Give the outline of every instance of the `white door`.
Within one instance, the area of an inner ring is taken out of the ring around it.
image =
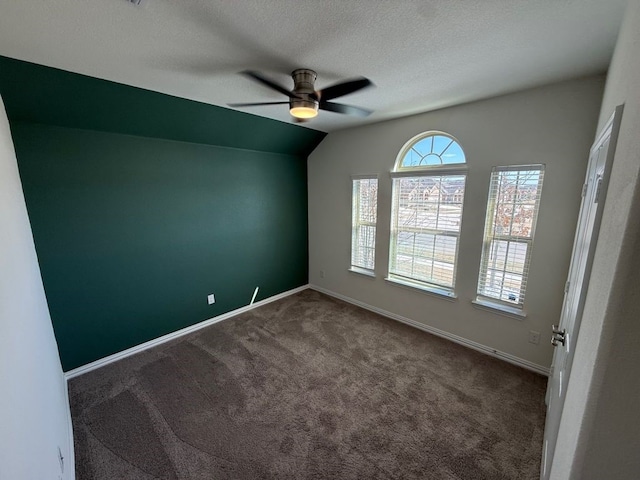
[[[547,391],[547,411],[541,469],[541,480],[547,480],[550,473],[565,396],[584,305],[604,202],[610,172],[622,113],[622,106],[619,106],[609,121],[600,133],[591,149],[586,178],[582,193],[582,201],[574,243],[568,278],[565,288],[565,295],[560,320],[551,333],[552,343],[555,347],[550,376]]]

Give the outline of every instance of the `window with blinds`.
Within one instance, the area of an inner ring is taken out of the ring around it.
[[[478,300],[484,299],[523,309],[536,223],[540,202],[544,172],[544,165],[528,165],[524,166],[494,167],[491,176],[486,218],[481,265],[478,283]]]
[[[427,132],[416,137],[406,144],[398,157],[393,174],[393,195],[389,271],[389,280],[453,296],[466,180],[465,157],[461,147],[453,137],[441,132]]]
[[[352,270],[362,270],[366,273],[373,273],[375,266],[375,245],[377,214],[377,205],[378,181],[377,177],[359,177],[352,179],[352,232],[351,265]]]

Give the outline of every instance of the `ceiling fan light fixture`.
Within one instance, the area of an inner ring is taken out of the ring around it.
[[[301,119],[310,119],[316,117],[318,114],[318,102],[306,100],[291,99],[290,104],[290,113],[293,117]]]
[[[229,107],[247,107],[284,104],[289,104],[291,116],[299,123],[318,117],[319,110],[325,110],[337,113],[361,117],[367,117],[372,111],[362,108],[329,101],[353,93],[373,85],[371,81],[363,77],[337,83],[320,90],[316,90],[314,85],[317,75],[315,71],[308,69],[296,69],[291,74],[294,84],[294,88],[290,90],[283,86],[274,82],[259,72],[251,70],[245,70],[240,73],[259,83],[288,97],[289,102],[228,103]]]
[[[318,113],[316,109],[308,107],[295,107],[290,109],[290,113],[293,117],[303,119],[308,119],[316,117]]]

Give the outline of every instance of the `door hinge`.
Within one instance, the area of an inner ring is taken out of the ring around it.
[[[601,191],[602,181],[602,177],[598,177],[595,196],[594,203],[598,203]]]
[[[586,196],[587,189],[588,187],[588,183],[584,183],[582,189],[581,196],[584,197]]]
[[[570,285],[570,281],[567,281],[565,285],[564,292],[566,294],[568,293]]]

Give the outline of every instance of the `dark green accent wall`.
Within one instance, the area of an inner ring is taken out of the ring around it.
[[[248,304],[256,286],[260,287],[258,300],[308,283],[306,163],[295,156],[263,153],[105,133],[20,123],[13,123],[12,128],[22,181],[48,301],[64,369],[68,370],[151,339]],[[209,307],[205,297],[213,291],[217,302]]]
[[[9,117],[35,243],[62,363],[65,371],[248,304],[256,286],[260,288],[257,301],[305,284],[308,280],[306,157],[326,134],[288,124],[0,57],[0,89]],[[209,307],[205,299],[212,292],[217,302]]]
[[[0,56],[0,90],[10,120],[120,133],[252,150],[308,156],[324,137],[326,133],[297,125],[272,120],[225,108],[171,96],[143,89]]]

